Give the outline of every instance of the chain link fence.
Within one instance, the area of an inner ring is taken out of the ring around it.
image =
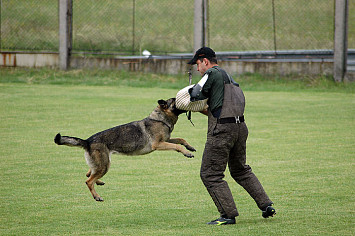
[[[1,5],[0,14],[0,45],[1,50],[15,50],[38,51],[57,51],[59,43],[58,34],[58,1],[52,0],[0,0]]]
[[[156,54],[179,53],[189,53],[193,52],[194,8],[193,0],[73,0],[73,53],[85,52],[90,53],[125,54],[139,54],[146,49]],[[218,51],[233,51],[310,50],[333,49],[334,31],[334,0],[262,0],[258,1],[238,0],[208,0],[207,45]],[[0,51],[58,51],[58,0],[0,0],[1,5],[0,30]],[[348,48],[355,48],[355,1],[349,1]]]
[[[73,0],[73,50],[84,51],[96,51],[136,53],[146,49],[156,53],[179,52],[188,52],[193,50],[193,5],[191,0],[131,0]]]
[[[234,51],[257,50],[282,50],[305,49],[333,49],[334,15],[334,0],[287,0],[239,1],[232,1],[214,0],[209,2],[209,45],[219,51],[233,50]]]

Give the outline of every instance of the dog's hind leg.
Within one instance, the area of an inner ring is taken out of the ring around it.
[[[90,174],[89,178],[85,181],[93,197],[96,201],[103,201],[103,199],[96,191],[94,187],[94,184],[102,185],[105,183],[99,180],[99,179],[104,176],[107,172],[109,168],[110,164],[109,155],[108,151],[104,150],[100,150],[96,149],[98,150],[93,150],[90,154],[90,162],[87,163],[90,164]]]
[[[96,183],[98,185],[103,185],[106,183],[100,180],[97,180]],[[88,177],[90,177],[91,173],[91,169],[90,168],[86,175]]]
[[[96,191],[94,187],[95,182],[96,184],[97,178],[95,175],[91,175],[87,180],[86,183],[93,197],[96,201],[103,201],[103,199]]]

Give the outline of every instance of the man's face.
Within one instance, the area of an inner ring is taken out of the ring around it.
[[[196,62],[197,66],[197,71],[199,71],[201,75],[201,76],[209,69],[208,66],[209,62],[208,64],[209,61],[207,60],[209,59],[203,58],[202,63],[201,60],[197,60]]]

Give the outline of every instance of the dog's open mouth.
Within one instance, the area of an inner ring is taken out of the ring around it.
[[[185,110],[181,110],[176,107],[175,98],[174,99],[173,109],[172,112],[177,116],[178,116],[183,113],[187,113],[187,111]]]
[[[177,109],[179,108],[176,108],[175,104],[173,108],[173,113],[177,116],[178,116],[183,113],[186,113],[188,111]]]

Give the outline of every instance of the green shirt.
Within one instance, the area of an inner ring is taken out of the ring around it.
[[[205,73],[205,74],[209,74],[208,78],[206,82],[202,88],[201,95],[197,98],[202,99],[208,98],[208,101],[209,109],[213,112],[218,108],[222,107],[223,103],[224,93],[224,82],[223,77],[221,72],[216,69],[214,69],[218,66],[214,66],[213,68],[208,69]]]

